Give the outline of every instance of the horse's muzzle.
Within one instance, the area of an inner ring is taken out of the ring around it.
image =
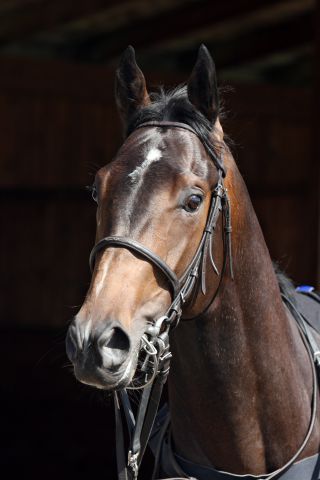
[[[67,356],[74,366],[75,375],[79,381],[100,388],[113,388],[124,375],[128,361],[131,348],[129,337],[117,321],[107,322],[107,326],[101,331],[92,329],[88,331],[84,324],[74,319],[69,328],[66,339],[66,348]]]

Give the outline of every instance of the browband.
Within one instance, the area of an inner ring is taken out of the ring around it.
[[[196,135],[201,142],[203,144],[218,170],[221,170],[223,178],[226,176],[226,172],[225,168],[223,164],[223,157],[218,157],[211,146],[206,142],[205,143],[198,133],[189,125],[185,123],[170,121],[148,121],[150,122],[145,122],[135,127],[135,131],[137,129],[149,127],[154,127],[167,128],[165,127],[174,128],[180,128],[188,131]]]

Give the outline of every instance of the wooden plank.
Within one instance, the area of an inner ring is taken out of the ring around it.
[[[264,118],[279,118],[293,121],[296,117],[298,122],[311,122],[312,110],[311,112],[312,102],[312,97],[309,88],[274,86],[275,85],[259,84],[250,85],[240,84],[232,84],[231,89],[228,87],[226,92],[222,93],[225,106],[227,121],[229,117],[236,121],[238,116],[244,115],[251,118],[254,123],[259,117]]]
[[[63,95],[72,98],[76,98],[80,97],[92,102],[108,102],[112,100],[114,96],[114,89],[113,87],[115,71],[102,66],[94,66],[71,64],[60,61],[51,60],[49,61],[42,61],[31,59],[16,59],[2,57],[0,60],[0,68],[1,72],[0,81],[0,92],[8,92],[12,91],[16,93],[18,89],[23,94],[42,96],[52,95],[56,96]]]
[[[314,208],[307,210],[306,205],[310,208],[311,204],[312,193],[307,190],[302,191],[297,190],[294,194],[282,196],[270,196],[270,194],[256,196],[252,195],[253,204],[262,228],[272,259],[277,262],[284,271],[293,279],[296,284],[312,284],[315,280],[314,250],[312,240],[310,236],[315,223]]]
[[[115,105],[114,98],[114,84],[115,68],[92,65],[69,64],[61,61],[45,61],[20,59],[0,58],[0,65],[1,72],[0,81],[0,93],[17,95],[17,93],[35,97],[53,96],[57,97],[62,96],[74,101],[80,98],[89,102]],[[306,120],[311,117],[310,109],[312,101],[309,89],[290,87],[281,87],[265,85],[252,85],[232,84],[232,92],[223,94],[225,98],[227,112],[230,108],[237,113],[246,112],[250,115],[255,116],[261,112],[267,115],[276,115],[290,117],[299,111],[299,117]],[[148,85],[154,87],[160,84],[171,86],[187,81],[187,76],[183,74],[145,70],[145,75]],[[257,100],[259,104],[259,112],[257,108]],[[254,101],[249,99],[254,96]]]
[[[249,114],[238,114],[234,119],[230,119],[227,123],[226,129],[235,145],[231,147],[241,172],[245,175],[245,180],[251,192],[274,195],[279,195],[301,190],[308,188],[310,181],[310,171],[312,163],[312,133],[309,124],[296,115],[290,118],[280,115],[274,116],[267,116],[259,106],[259,114],[253,117]],[[303,168],[297,168],[301,162],[303,158]]]
[[[116,478],[116,464],[114,444],[114,417],[112,397],[108,398],[106,392],[99,392],[76,381],[65,353],[65,329],[16,329],[12,327],[8,329],[1,328],[0,333],[2,346],[0,350],[1,374],[2,378],[1,393],[1,405],[5,412],[1,421],[2,434],[6,440],[2,450],[1,463],[1,473],[6,478],[31,478],[35,480],[64,480],[76,478],[80,480],[91,478]]]
[[[120,129],[116,120],[110,121],[116,115],[108,106],[103,104],[99,105],[80,100],[76,102],[66,98],[17,95],[0,95],[0,135],[1,177],[0,186],[4,187],[25,186],[29,187],[82,186],[92,182],[93,176],[98,168],[110,161],[120,143]]]
[[[37,198],[22,201],[20,197],[7,199],[2,198],[0,202],[0,213],[2,225],[6,225],[6,233],[0,236],[0,261],[2,268],[7,274],[0,279],[2,298],[0,305],[1,324],[9,326],[58,327],[67,324],[82,303],[87,288],[90,275],[88,264],[88,256],[95,238],[95,204],[90,198],[81,200],[79,198],[69,199],[62,195],[41,201]]]
[[[96,13],[100,10],[104,10],[119,4],[119,0],[78,0],[75,2],[71,0],[37,0],[39,1],[26,2],[14,4],[12,8],[7,8],[0,11],[0,45],[19,40],[37,33],[42,32],[55,27]]]
[[[255,29],[251,28],[237,33],[237,35],[218,40],[211,39],[208,34],[205,42],[211,51],[215,53],[215,61],[218,68],[223,69],[234,68],[240,65],[256,62],[272,55],[278,55],[282,52],[293,51],[307,45],[313,45],[315,33],[314,24],[314,11],[307,11],[298,16],[293,16],[278,22]],[[89,37],[82,43],[66,44],[66,57],[84,61],[104,61],[119,55],[126,46],[125,37],[125,28],[119,32],[117,30],[104,36],[100,34],[100,39],[93,39]],[[166,39],[161,37],[161,39],[153,38],[149,41],[158,47],[156,54],[159,59],[169,56],[173,62],[178,60],[182,65],[186,65],[186,59],[191,58],[195,50],[195,45],[200,44],[198,40],[189,43],[189,49],[182,44],[180,48],[180,53],[172,47],[161,52],[160,47],[162,42],[166,44]],[[147,50],[146,44],[137,32],[141,26],[132,32],[130,41],[135,47]],[[189,36],[193,33],[186,30],[185,34]],[[210,28],[214,31],[215,21]],[[63,47],[60,54],[64,55]]]
[[[294,55],[303,50],[312,51],[315,34],[315,20],[314,16],[315,6],[313,0],[302,1],[298,0],[293,2],[280,2],[267,8],[245,14],[193,33],[188,34],[170,42],[165,42],[155,49],[146,49],[142,59],[148,64],[152,66],[160,64],[167,68],[171,65],[177,65],[181,69],[187,70],[190,59],[194,58],[197,45],[204,42],[214,55],[214,59],[219,72],[226,70],[226,76],[239,66],[263,61],[270,62],[273,56],[276,60],[282,53]]]
[[[244,32],[232,39],[223,42],[209,43],[208,45],[211,50],[217,53],[216,60],[216,64],[219,69],[235,68],[238,66],[263,60],[264,58],[301,48],[303,46],[312,45],[315,37],[314,12],[307,12],[295,17],[289,18],[284,21],[255,30]]]
[[[202,0],[204,1],[188,3],[182,7],[177,7],[168,12],[161,13],[153,19],[139,20],[116,30],[115,32],[107,35],[100,33],[83,38],[78,45],[75,42],[71,55],[74,59],[77,51],[83,62],[86,57],[91,60],[93,51],[95,60],[108,59],[118,55],[129,43],[138,48],[150,45],[154,47],[160,44],[182,36],[207,27],[212,26],[226,20],[278,3],[276,0],[234,0],[226,2],[217,2],[213,5],[212,0]]]
[[[0,57],[0,92],[13,92],[16,96],[17,90],[22,94],[43,97],[49,95],[56,96],[67,96],[70,100],[80,98],[89,102],[108,103],[114,103],[114,80],[116,67],[110,68],[104,66],[92,65],[84,65],[73,63],[68,63],[56,60],[41,60],[18,58],[10,58]],[[162,84],[167,84],[172,86],[186,80],[185,76],[181,76],[181,74],[155,71],[147,72],[146,70],[145,74],[147,81],[151,86]]]

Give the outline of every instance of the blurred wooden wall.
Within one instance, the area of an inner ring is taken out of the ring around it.
[[[1,235],[1,262],[5,275],[1,275],[1,322],[11,326],[17,325],[50,327],[63,325],[74,313],[85,293],[89,281],[88,254],[94,242],[95,230],[95,207],[84,187],[92,182],[96,169],[111,159],[119,142],[120,132],[114,110],[110,76],[104,69],[76,67],[52,63],[7,61],[1,66],[3,74],[0,79],[0,109],[1,207],[2,225],[6,226]]]
[[[1,231],[0,250],[2,271],[1,278],[1,301],[0,314],[2,325],[10,327],[61,327],[75,313],[83,298],[89,281],[88,256],[94,241],[95,229],[95,208],[84,187],[92,182],[96,168],[111,160],[121,141],[120,127],[113,98],[113,73],[103,67],[66,65],[57,62],[2,60],[0,82],[0,155]],[[318,220],[316,216],[316,177],[312,175],[314,159],[313,152],[311,98],[308,90],[260,86],[236,86],[234,93],[226,95],[227,119],[224,123],[227,132],[234,141],[233,151],[250,191],[272,255],[297,282],[314,282],[316,278],[316,248]],[[155,85],[159,81],[172,85],[177,80],[153,74],[146,77]]]
[[[247,185],[273,260],[297,283],[316,284],[317,274],[317,249],[319,220],[317,212],[318,190],[318,159],[315,154],[316,140],[314,136],[312,94],[309,90],[285,87],[257,86],[235,86],[235,92],[230,98],[226,127],[235,143],[232,148],[236,160]]]

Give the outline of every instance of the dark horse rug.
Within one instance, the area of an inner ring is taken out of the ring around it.
[[[186,478],[192,480],[260,480],[271,478],[282,480],[320,480],[320,453],[294,463],[290,463],[287,468],[283,469],[277,473],[256,476],[252,475],[237,475],[218,470],[214,468],[195,464],[174,453],[174,448],[171,441],[170,422],[170,412],[166,403],[159,412],[157,417],[149,444],[155,457],[155,467],[153,475],[154,480],[163,477],[180,478]],[[297,322],[311,348],[318,376],[320,375],[320,346],[315,342],[314,333],[320,334],[320,295],[316,293],[312,287],[302,286],[294,290],[285,277],[278,273],[279,282],[283,300]]]

